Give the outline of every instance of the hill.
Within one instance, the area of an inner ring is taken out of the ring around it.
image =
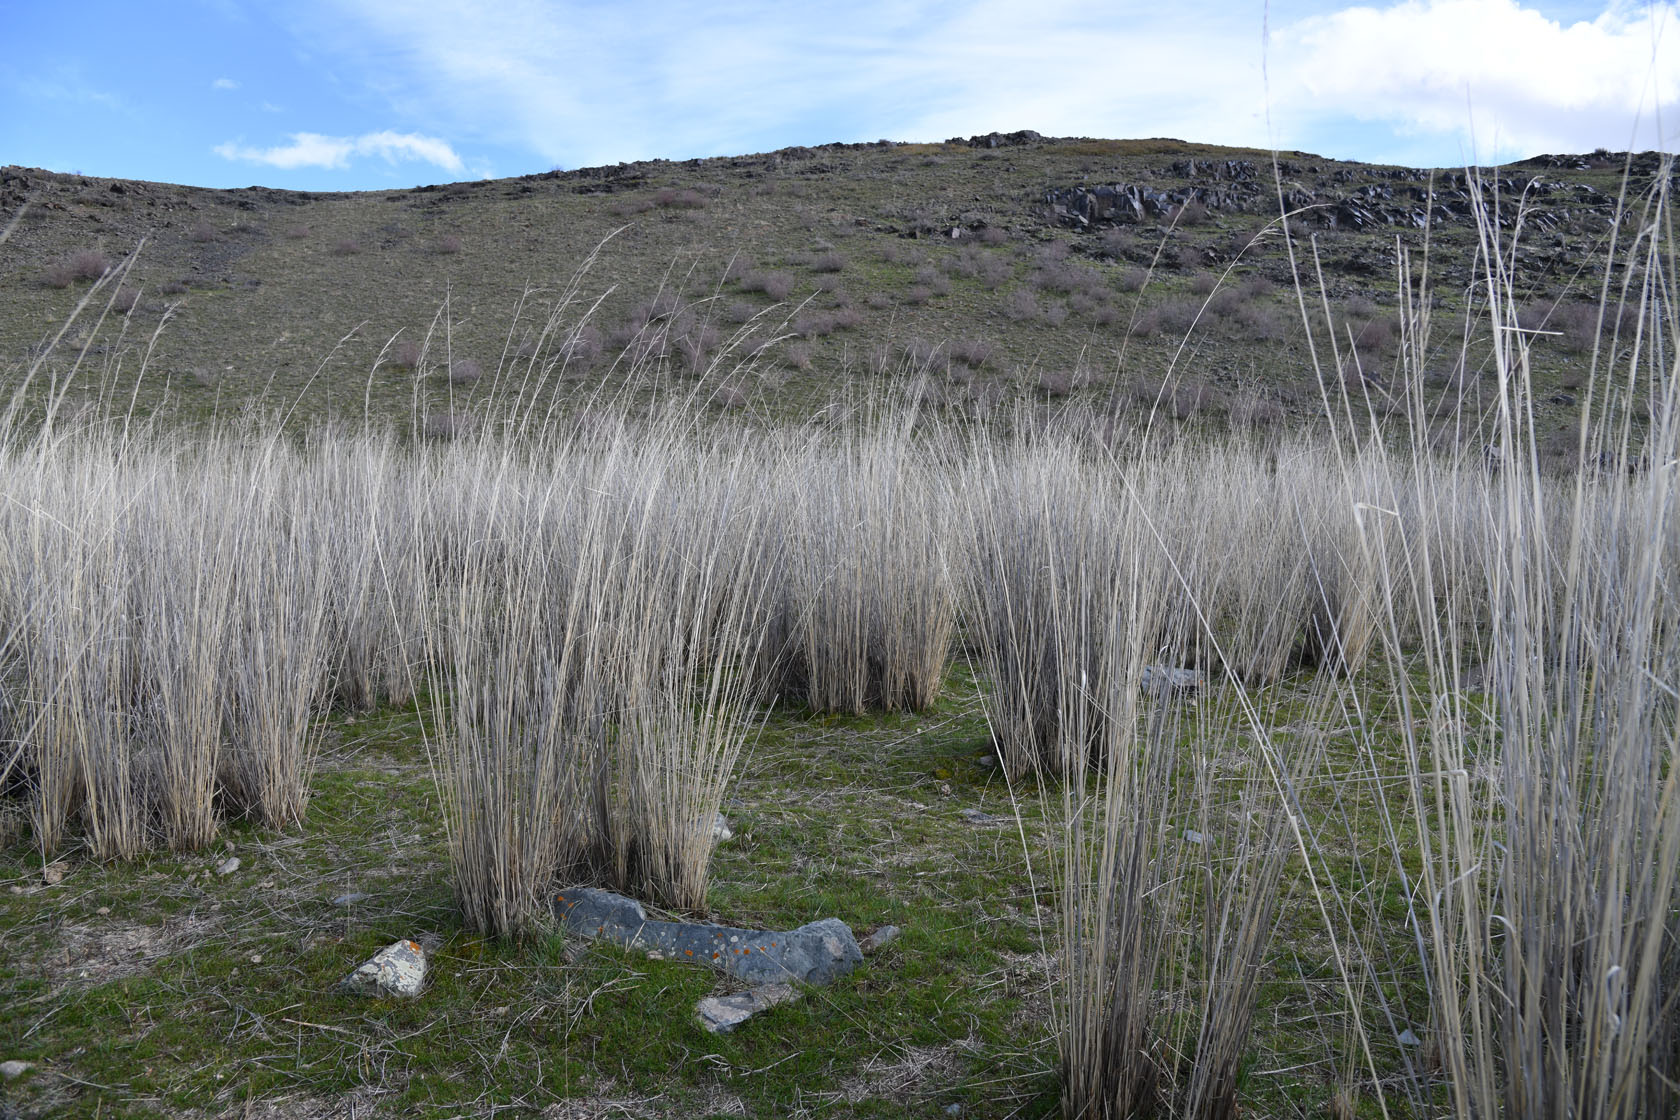
[[[927,143],[834,144],[730,158],[647,162],[395,191],[304,193],[258,187],[220,190],[6,168],[0,171],[0,226],[9,232],[0,273],[0,360],[20,376],[68,321],[90,278],[137,252],[102,326],[84,313],[47,360],[49,371],[80,363],[83,391],[195,418],[261,401],[299,417],[427,419],[440,432],[482,417],[511,376],[577,389],[621,382],[702,394],[720,404],[800,416],[845,388],[930,371],[928,396],[947,407],[990,409],[1012,394],[1075,395],[1217,423],[1263,425],[1322,411],[1292,277],[1303,275],[1322,360],[1335,377],[1324,313],[1334,322],[1343,379],[1382,399],[1398,394],[1399,254],[1430,292],[1435,328],[1423,368],[1445,416],[1475,397],[1486,356],[1459,328],[1482,286],[1475,212],[1478,197],[1495,207],[1526,325],[1547,330],[1535,354],[1544,420],[1565,428],[1593,343],[1607,247],[1624,178],[1636,197],[1659,171],[1655,155],[1549,156],[1490,170],[1427,171],[1162,140],[1050,139],[1029,132]],[[1292,248],[1277,215],[1292,211]]]

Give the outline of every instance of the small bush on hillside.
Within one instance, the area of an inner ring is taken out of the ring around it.
[[[405,339],[400,341],[392,348],[390,361],[399,368],[412,370],[418,367],[422,359],[423,347],[418,341]]]
[[[999,227],[989,226],[979,231],[978,238],[982,244],[994,246],[1006,243],[1009,239],[1008,232]]]
[[[138,305],[139,299],[139,293],[137,289],[125,287],[117,292],[112,300],[112,309],[119,314],[127,315],[133,312]]]
[[[1147,272],[1140,268],[1128,268],[1121,272],[1115,282],[1116,286],[1120,291],[1128,293],[1141,291],[1147,282],[1148,276]]]
[[[1010,291],[1003,301],[1002,312],[1011,321],[1020,322],[1036,319],[1041,312],[1034,293],[1025,288],[1017,288]]]
[[[842,271],[846,266],[846,259],[842,254],[836,251],[826,251],[812,257],[809,266],[811,270],[820,273],[836,273]]]
[[[761,291],[772,299],[778,301],[786,300],[794,288],[794,279],[792,275],[783,271],[762,272],[754,270],[741,277],[740,286],[745,291]]]
[[[333,243],[332,249],[335,255],[342,256],[352,256],[360,254],[363,250],[360,244],[356,239],[347,237],[338,239]]]
[[[199,243],[209,243],[217,240],[219,236],[218,232],[214,226],[206,220],[197,221],[189,232],[189,238],[193,241]]]
[[[654,195],[654,204],[662,208],[690,210],[704,208],[708,203],[706,197],[693,189],[664,188]]]
[[[479,362],[470,358],[454,360],[449,366],[448,380],[453,384],[461,385],[475,383],[483,377],[483,371]]]
[[[446,235],[438,238],[434,245],[434,252],[443,255],[452,255],[461,252],[463,247],[462,240],[456,235]]]
[[[283,235],[290,240],[303,240],[309,238],[312,232],[309,226],[300,224],[287,227]]]
[[[109,259],[99,250],[84,249],[69,255],[49,267],[42,275],[42,282],[49,287],[64,288],[79,280],[95,280],[104,275],[111,267]]]

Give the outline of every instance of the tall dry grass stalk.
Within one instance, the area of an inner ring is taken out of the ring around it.
[[[770,637],[765,646],[765,691],[769,695],[802,700],[815,711],[920,710],[937,700],[949,655],[966,552],[952,539],[960,512],[948,440],[939,433],[913,435],[917,414],[913,406],[905,405],[851,422],[838,430],[812,428],[790,438],[771,477],[776,479],[774,527],[780,538]]]
[[[702,912],[715,817],[749,726],[746,715],[763,623],[766,559],[758,457],[728,444],[696,445],[677,430],[622,427],[541,448],[480,444],[452,453],[437,477],[471,534],[460,549],[437,629],[436,695],[444,744],[442,775],[458,893],[471,924],[499,934],[517,934],[530,926],[558,876],[591,875],[668,907]]]
[[[1431,1028],[1455,1115],[1626,1117],[1672,1115],[1680,1102],[1680,738],[1675,719],[1680,610],[1675,597],[1675,463],[1680,451],[1680,324],[1676,317],[1673,235],[1664,178],[1617,228],[1632,235],[1610,258],[1605,293],[1621,282],[1641,311],[1632,333],[1595,352],[1573,479],[1560,483],[1543,476],[1528,354],[1538,340],[1516,322],[1518,231],[1507,237],[1490,201],[1481,212],[1481,266],[1497,372],[1492,434],[1500,469],[1465,501],[1462,487],[1437,491],[1412,520],[1378,510],[1364,520],[1387,612],[1378,636],[1390,680],[1402,706],[1404,801],[1391,809],[1408,830],[1393,837],[1396,866],[1419,860],[1412,921],[1430,999]],[[1441,572],[1468,570],[1469,591],[1440,588]],[[1468,513],[1481,524],[1475,535],[1445,524]],[[1427,320],[1414,313],[1406,328],[1426,335]],[[1427,454],[1420,443],[1412,452],[1420,474]],[[1421,353],[1427,340],[1414,338],[1406,352]]]

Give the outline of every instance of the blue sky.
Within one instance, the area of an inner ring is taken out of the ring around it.
[[[1545,152],[1680,146],[1680,3],[1520,3],[1516,0],[1409,0],[1360,6],[1299,0],[1260,2],[1092,0],[856,0],[843,4],[781,0],[270,0],[159,0],[155,2],[0,0],[0,163],[210,186],[371,189],[637,160],[739,154],[831,141],[926,140],[1029,127],[1049,135],[1164,136],[1434,167],[1509,159]]]

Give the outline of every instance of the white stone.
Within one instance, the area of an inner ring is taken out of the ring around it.
[[[342,986],[348,990],[369,995],[387,995],[411,998],[418,996],[423,989],[426,971],[426,958],[424,949],[414,940],[402,940],[394,943],[381,950],[342,981]]]
[[[0,1063],[0,1079],[9,1081],[17,1079],[34,1068],[33,1063],[19,1060],[9,1060]]]
[[[783,1003],[791,1002],[800,998],[800,991],[787,984],[768,984],[735,995],[703,998],[696,1006],[697,1016],[707,1031],[715,1033],[730,1031],[754,1015]]]
[[[230,857],[218,864],[215,870],[218,876],[226,876],[238,870],[240,866],[240,860],[236,857]]]

